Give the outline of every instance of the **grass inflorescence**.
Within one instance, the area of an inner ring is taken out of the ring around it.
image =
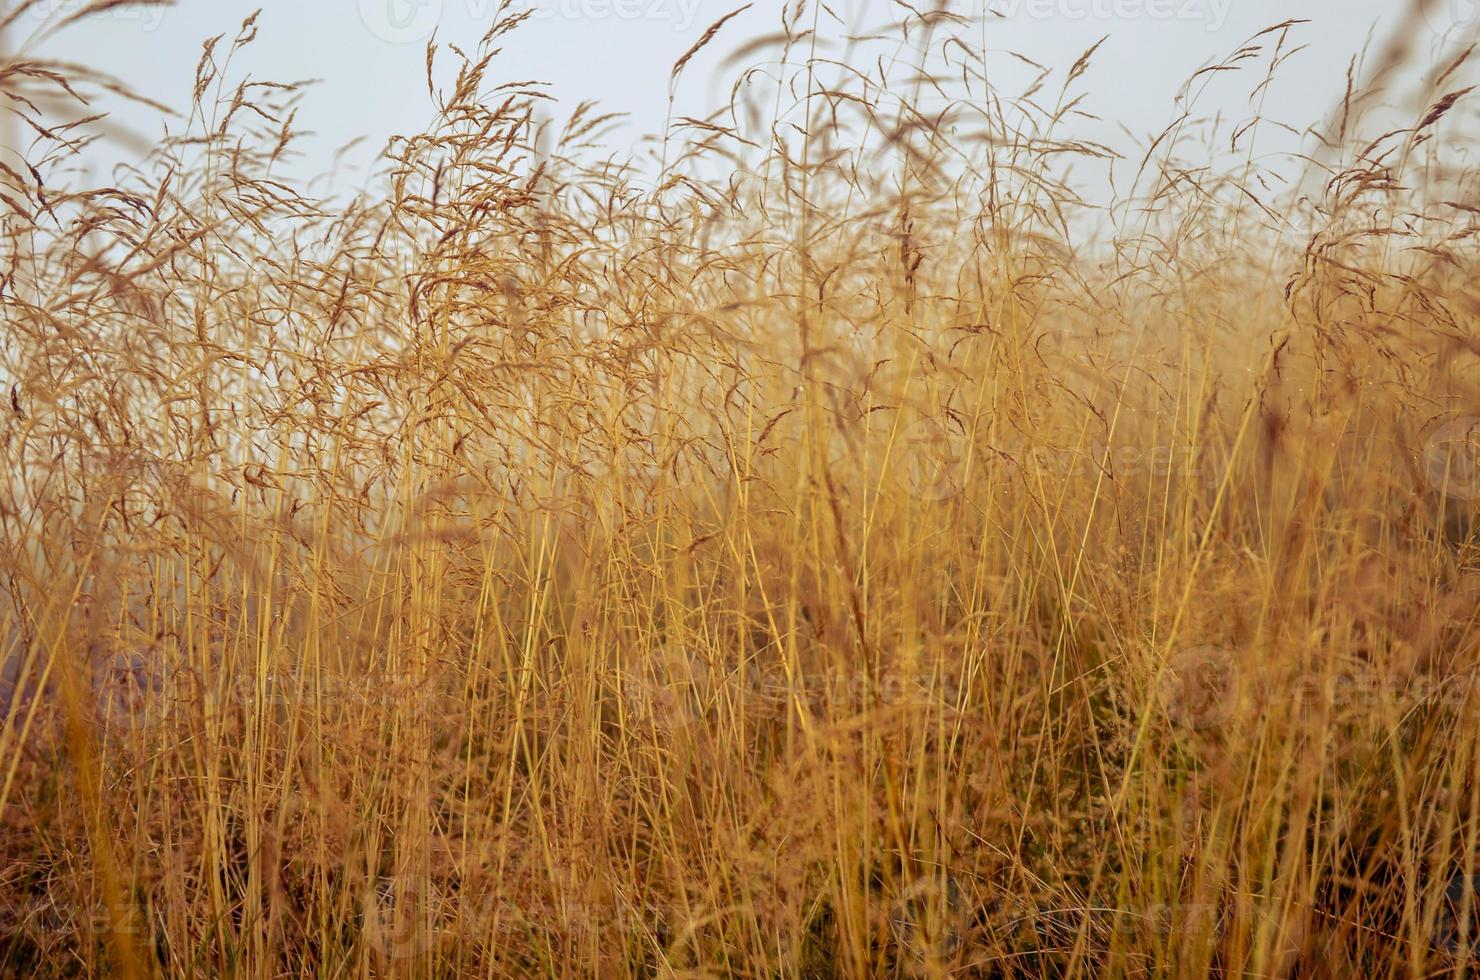
[[[76,176],[93,100],[130,97],[122,85],[74,66],[12,58],[0,84],[27,123],[27,165],[4,165],[0,547],[0,973],[46,976],[1110,976],[1413,977],[1473,973],[1480,867],[1480,547],[1480,297],[1474,292],[1480,201],[1464,134],[1466,57],[1436,68],[1419,111],[1395,122],[1355,72],[1345,100],[1275,172],[1257,142],[1279,128],[1265,97],[1309,24],[1275,24],[1187,83],[1168,127],[1133,154],[1076,135],[1095,106],[1096,51],[1006,92],[981,22],[901,4],[892,28],[850,39],[825,5],[791,3],[778,33],[739,48],[732,102],[704,119],[675,115],[648,162],[610,155],[611,119],[589,104],[556,118],[536,82],[500,81],[497,48],[519,42],[520,13],[503,8],[477,50],[429,49],[433,125],[387,146],[375,191],[324,200],[280,173],[296,145],[298,86],[239,81],[257,26],[208,43],[177,135],[100,187]],[[1197,116],[1198,93],[1212,85],[1248,85],[1251,118],[1220,127]],[[699,48],[727,40],[721,19],[673,69],[675,89]]]

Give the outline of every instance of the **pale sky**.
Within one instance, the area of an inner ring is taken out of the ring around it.
[[[218,33],[234,36],[243,18],[260,6],[259,39],[233,63],[232,74],[262,80],[322,79],[304,102],[298,125],[316,132],[296,166],[302,176],[328,171],[335,148],[363,136],[367,146],[352,158],[363,162],[393,134],[418,132],[432,115],[424,78],[425,46],[431,35],[471,50],[491,19],[496,0],[186,0],[172,10],[118,10],[69,29],[39,50],[113,73],[154,99],[184,107],[203,40]],[[1086,80],[1088,112],[1123,123],[1140,137],[1159,130],[1174,117],[1172,97],[1182,80],[1207,62],[1225,55],[1258,30],[1290,17],[1312,19],[1296,36],[1308,47],[1283,69],[1274,114],[1299,127],[1318,121],[1340,98],[1348,60],[1372,38],[1379,46],[1393,31],[1407,0],[951,0],[952,11],[978,14],[984,2],[1003,16],[991,20],[987,43],[993,50],[1016,50],[1047,66],[1065,67],[1099,37],[1110,35]],[[739,5],[732,0],[518,0],[536,6],[538,16],[509,38],[492,72],[501,80],[546,79],[560,102],[557,119],[583,98],[597,98],[605,110],[631,113],[630,134],[660,131],[666,114],[667,83],[674,62],[710,24]],[[686,71],[679,99],[679,114],[700,115],[727,100],[728,86],[712,77],[715,64],[744,41],[778,30],[783,0],[755,0]],[[1480,0],[1433,0],[1418,47],[1435,49],[1446,31],[1474,37]],[[861,27],[885,24],[903,11],[890,0],[833,0],[831,8]],[[1214,90],[1202,109],[1247,116],[1249,82]],[[120,110],[116,116],[157,138],[161,124],[153,113]],[[16,47],[41,22],[29,11],[11,33]],[[76,10],[85,0],[40,0],[38,11]],[[98,157],[128,158],[134,151],[114,147]],[[0,0],[0,10],[13,10],[21,0]]]

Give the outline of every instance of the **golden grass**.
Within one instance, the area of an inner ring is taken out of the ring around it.
[[[997,88],[980,26],[941,12],[908,13],[886,38],[840,52],[829,10],[795,4],[781,34],[745,48],[734,103],[706,120],[674,118],[655,187],[599,148],[608,121],[583,105],[558,132],[536,133],[537,85],[493,81],[520,17],[506,12],[463,66],[428,132],[390,145],[383,193],[325,202],[274,176],[293,143],[295,89],[231,81],[255,26],[206,48],[186,132],[109,186],[79,188],[66,172],[82,132],[18,102],[38,131],[29,172],[6,171],[0,576],[5,708],[0,735],[0,973],[43,976],[1421,977],[1472,973],[1480,820],[1475,503],[1480,493],[1476,182],[1466,162],[1458,62],[1406,126],[1369,128],[1371,94],[1356,85],[1287,201],[1256,148],[1264,118],[1214,133],[1193,117],[1199,87],[1247,75],[1257,109],[1306,25],[1279,24],[1188,85],[1173,125],[1140,158],[1114,162],[1135,187],[1110,208],[1076,194],[1071,168],[1107,167],[1114,151],[1070,136],[1096,71],[1091,55],[1013,96]],[[13,61],[0,74],[10,94],[109,84],[54,65]]]

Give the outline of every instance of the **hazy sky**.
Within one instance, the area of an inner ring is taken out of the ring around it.
[[[425,44],[435,29],[439,40],[471,48],[489,22],[497,0],[186,0],[173,10],[117,11],[75,27],[44,45],[42,51],[112,72],[154,98],[179,107],[186,102],[203,39],[221,32],[233,37],[243,18],[261,5],[258,41],[233,63],[232,73],[262,80],[322,79],[304,103],[299,125],[315,132],[298,172],[320,174],[329,168],[335,148],[357,137],[369,137],[362,162],[392,134],[418,131],[431,116],[424,74]],[[1278,91],[1278,117],[1299,126],[1315,122],[1339,99],[1349,58],[1371,37],[1381,41],[1392,31],[1407,0],[953,0],[952,10],[976,14],[984,3],[1003,16],[992,18],[987,42],[993,49],[1019,51],[1048,66],[1066,66],[1099,37],[1110,35],[1088,78],[1090,112],[1125,123],[1138,136],[1162,128],[1173,116],[1172,97],[1181,81],[1197,68],[1230,52],[1254,32],[1288,17],[1311,18],[1298,37],[1309,47],[1286,67]],[[566,111],[582,98],[597,98],[607,110],[632,113],[631,133],[660,130],[666,113],[667,81],[673,63],[711,23],[739,5],[732,0],[532,0],[538,15],[510,39],[493,72],[504,80],[547,79]],[[741,42],[777,30],[783,0],[756,0],[685,73],[679,111],[696,116],[724,101],[729,88],[712,77],[714,64]],[[1480,0],[1433,0],[1419,45],[1430,48],[1447,29],[1474,34]],[[890,0],[832,0],[830,7],[861,27],[887,23],[903,11]],[[1247,83],[1215,94],[1205,108],[1247,114]],[[152,113],[122,112],[120,117],[157,137],[161,125]],[[16,47],[41,21],[28,12],[12,32],[11,45]],[[76,10],[85,0],[40,0],[38,11]],[[21,0],[0,0],[0,9],[13,10]]]

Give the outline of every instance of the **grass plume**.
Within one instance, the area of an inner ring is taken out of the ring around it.
[[[540,84],[500,79],[496,44],[518,43],[521,14],[505,5],[477,50],[428,49],[434,124],[387,145],[374,191],[324,200],[279,174],[296,144],[299,86],[234,80],[258,35],[255,19],[205,47],[181,133],[98,187],[71,167],[92,131],[60,110],[128,96],[123,83],[36,59],[0,65],[0,88],[34,135],[24,166],[2,166],[0,508],[0,972],[66,976],[1428,977],[1473,974],[1480,842],[1476,508],[1480,487],[1476,186],[1465,58],[1450,63],[1411,119],[1390,120],[1354,68],[1342,107],[1304,132],[1314,151],[1269,165],[1269,90],[1310,24],[1275,24],[1187,82],[1166,130],[1132,155],[1077,134],[1093,108],[1098,44],[1065,71],[1014,59],[1027,84],[1008,92],[978,22],[901,3],[890,28],[850,38],[827,5],[795,3],[776,34],[740,46],[730,104],[669,125],[658,163],[610,156],[611,119],[587,103],[551,124]],[[1223,128],[1196,115],[1207,85],[1248,84],[1251,118]],[[672,69],[721,35],[720,19]]]

